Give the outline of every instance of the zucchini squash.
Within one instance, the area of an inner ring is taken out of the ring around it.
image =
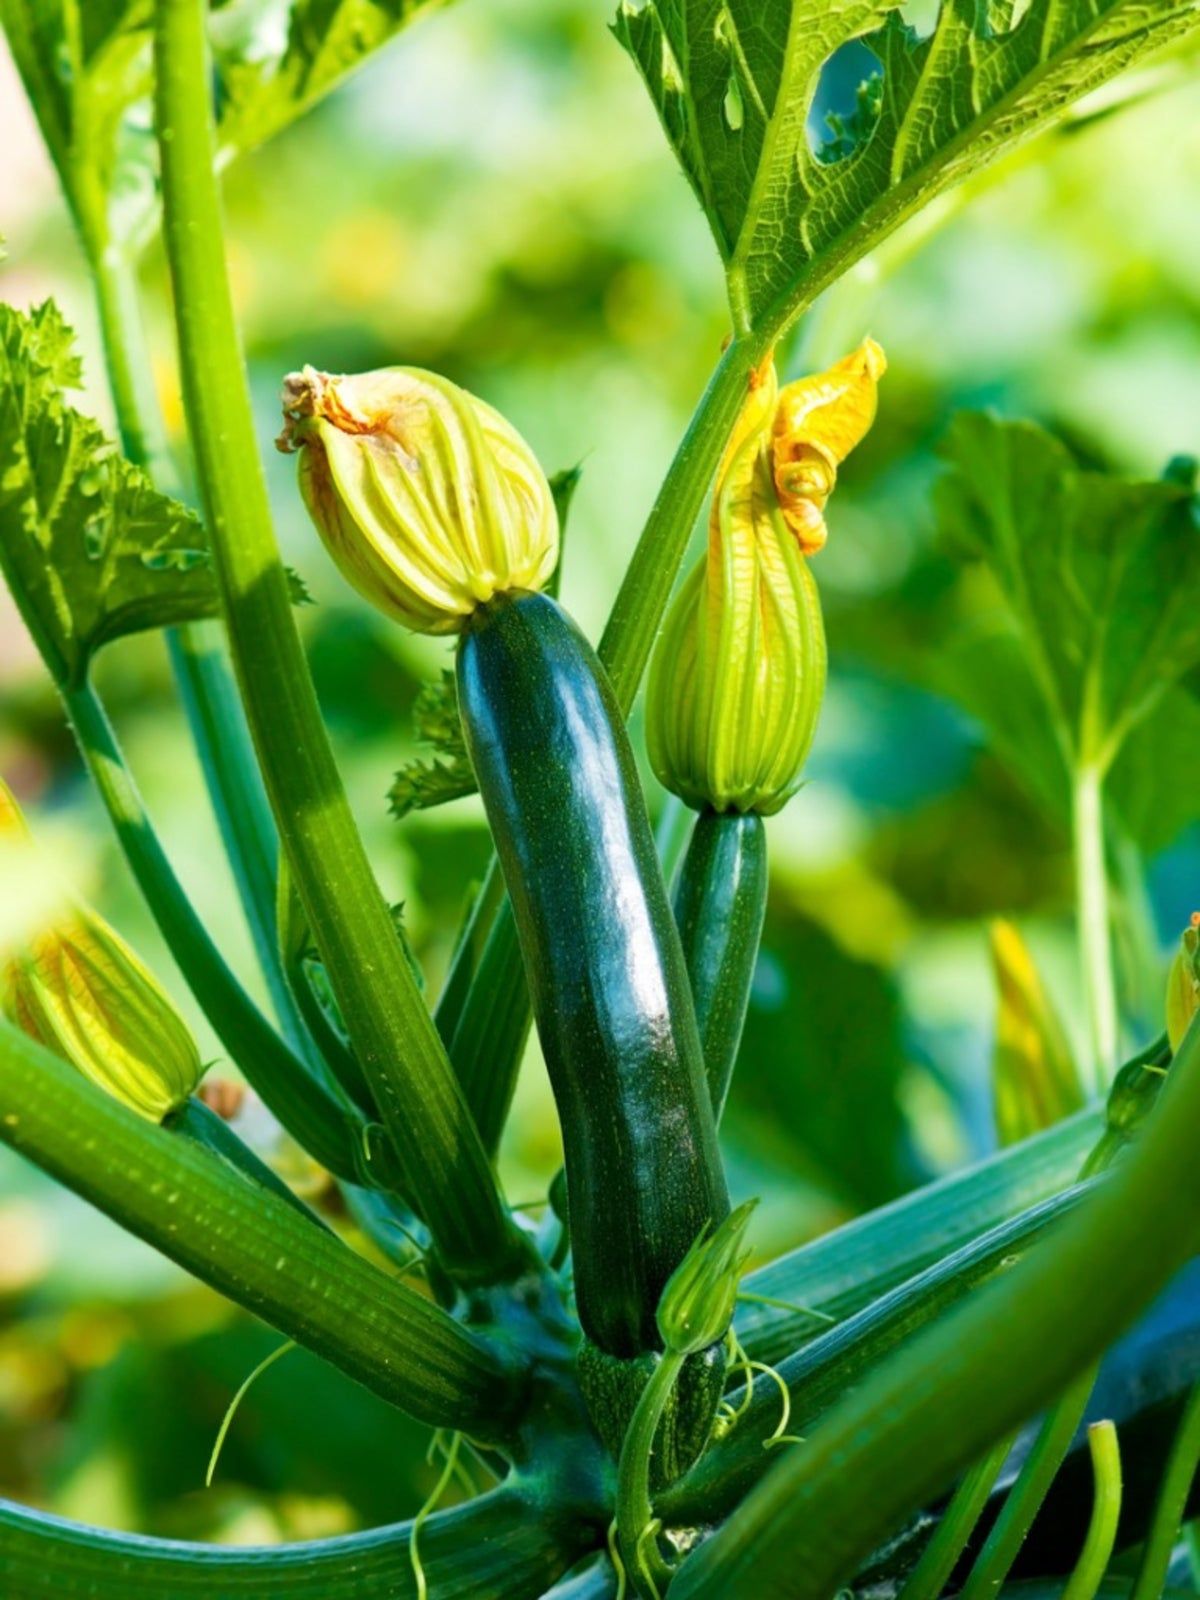
[[[726,1217],[728,1201],[681,946],[658,863],[631,748],[612,690],[589,643],[557,603],[542,593],[509,593],[478,607],[461,634],[457,664],[459,702],[466,738],[512,902],[541,1042],[562,1122],[578,1313],[587,1338],[606,1356],[632,1360],[660,1346],[654,1315],[664,1284],[701,1231]]]

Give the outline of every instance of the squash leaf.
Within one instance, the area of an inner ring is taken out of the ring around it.
[[[1016,25],[1014,0],[944,0],[932,33],[923,37],[906,24],[897,8],[870,0],[623,0],[613,28],[643,77],[671,144],[708,218],[726,268],[736,325],[778,332],[826,286],[929,200],[1058,116],[1069,104],[1152,50],[1200,25],[1197,0],[1032,0]],[[836,50],[856,37],[876,56],[880,70],[863,85],[854,114],[835,123],[820,148],[812,148],[807,124],[822,68]]]
[[[143,472],[122,458],[96,423],[66,404],[62,390],[79,385],[81,374],[72,334],[52,301],[27,314],[0,304],[0,567],[54,680],[65,688],[82,682],[92,655],[106,642],[122,635],[217,614],[218,597],[202,527],[192,510],[156,492]]]
[[[141,243],[157,216],[157,162],[149,110],[153,0],[0,0],[0,19],[71,206],[91,246]],[[419,14],[438,5],[441,0],[211,0],[213,72],[222,163],[266,141],[304,113]]]
[[[938,506],[942,537],[967,556],[984,562],[998,586],[1066,767],[1072,771],[1086,765],[1107,773],[1132,730],[1156,707],[1172,686],[1200,660],[1200,503],[1185,475],[1142,483],[1080,468],[1061,442],[1031,423],[1005,422],[983,414],[962,414],[954,422],[942,451],[950,469],[939,485]],[[995,722],[1008,679],[996,679],[990,692]],[[1011,739],[1021,741],[1026,732],[1016,728]]]

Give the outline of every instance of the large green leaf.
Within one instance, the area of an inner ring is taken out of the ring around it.
[[[1027,770],[1033,765],[1045,795],[1055,792],[1050,756],[1028,713],[1027,679],[1033,677],[1065,767],[1109,769],[1128,736],[1200,657],[1200,514],[1191,485],[1171,479],[1139,483],[1080,468],[1063,445],[1037,426],[968,413],[956,419],[943,449],[950,470],[939,486],[938,508],[943,536],[968,556],[982,559],[998,583],[1018,639],[990,646],[993,667],[1007,654],[1009,671],[972,673],[973,691],[1008,748],[1025,748]]]
[[[93,248],[109,239],[131,243],[144,238],[157,210],[157,161],[149,120],[152,0],[0,0],[0,18],[69,200]],[[419,13],[434,9],[442,0],[212,0],[213,69],[223,161],[262,143],[304,113]]]
[[[193,511],[153,490],[145,474],[118,454],[97,424],[66,404],[62,391],[81,382],[72,333],[51,301],[27,315],[0,304],[0,567],[52,674],[63,687],[80,684],[95,650],[117,636],[216,614],[219,604],[202,528]]]
[[[798,312],[814,295],[936,194],[1040,127],[1138,57],[1200,24],[1198,0],[1033,0],[1014,27],[1014,0],[944,0],[934,31],[923,38],[904,22],[897,8],[872,0],[623,0],[614,28],[646,82],[671,143],[709,219],[728,272],[733,313],[741,326],[774,329]],[[806,124],[822,67],[837,49],[856,36],[878,57],[882,76],[864,86],[855,115],[836,124],[821,150],[811,148]]]

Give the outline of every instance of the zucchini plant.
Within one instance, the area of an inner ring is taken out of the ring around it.
[[[780,385],[775,352],[818,296],[917,212],[1136,62],[1200,29],[1197,0],[947,0],[924,33],[885,0],[648,0],[622,5],[614,24],[711,227],[728,285],[729,335],[653,506],[595,649],[555,598],[570,478],[551,481],[510,421],[445,377],[405,364],[348,376],[306,367],[284,379],[281,449],[297,458],[299,493],[335,564],[388,624],[453,640],[455,675],[423,707],[446,756],[394,796],[397,812],[478,788],[496,848],[433,1006],[349,810],[296,622],[304,586],[279,558],[230,289],[218,173],[286,126],[426,7],[380,0],[205,5],[203,0],[0,0],[0,15],[92,273],[119,441],[74,407],[80,364],[59,309],[0,306],[0,563],[147,906],[225,1052],[288,1135],[337,1182],[337,1206],[311,1205],[198,1097],[201,1057],[162,987],[127,944],[78,898],[39,894],[38,829],[0,789],[0,845],[22,915],[4,923],[0,1139],[176,1263],[438,1434],[449,1478],[471,1452],[496,1486],[405,1522],[315,1542],[237,1549],[105,1532],[0,1501],[0,1594],[59,1597],[574,1600],[967,1595],[1159,1596],[1173,1591],[1199,1454],[1194,1290],[1178,1291],[1200,1220],[1200,957],[1190,928],[1169,977],[1166,1032],[1120,1063],[1102,803],[1124,738],[1200,659],[1200,535],[1193,473],[1178,465],[1152,485],[1085,471],[1038,429],[967,416],[952,431],[940,512],[950,541],[993,569],[1021,636],[1075,825],[1079,930],[1092,1054],[1088,1096],[1016,930],[1000,933],[1002,1153],[746,1273],[753,1200],[732,1207],[717,1130],[737,1060],[767,902],[769,822],[800,788],[825,694],[826,640],[817,580],[840,468],[874,421],[887,361],[871,337],[826,370]],[[142,802],[90,669],[112,640],[162,628],[262,967],[270,1012],[256,1005],[187,897]],[[565,1154],[544,1215],[502,1192],[495,1158],[532,1022],[548,1066]],[[174,463],[152,383],[136,288],[141,253],[160,230],[170,279],[189,459]],[[647,759],[663,786],[696,813],[673,886],[659,859],[627,720],[648,667]],[[808,117],[826,63],[854,41],[879,63],[828,141],[813,140]],[[1174,1279],[1133,1369],[1119,1367],[1120,1336]],[[704,551],[675,589],[694,525],[708,504]],[[1099,1364],[1106,1411],[1088,1410]]]

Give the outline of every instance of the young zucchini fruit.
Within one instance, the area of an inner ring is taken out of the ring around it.
[[[674,900],[703,1046],[708,1083],[716,1117],[722,1114],[742,1033],[766,907],[768,871],[762,817],[778,811],[797,790],[819,716],[826,679],[826,647],[819,596],[806,558],[826,543],[824,512],[840,462],[871,426],[884,356],[869,339],[830,370],[779,389],[771,361],[760,370],[721,466],[711,511],[707,552],[682,585],[665,623],[651,667],[647,721],[650,758],[662,784],[700,812],[679,872]]]
[[[510,892],[530,983],[534,1014],[562,1121],[577,1300],[581,1324],[596,1348],[612,1356],[632,1359],[658,1346],[655,1318],[661,1290],[703,1228],[723,1220],[728,1208],[682,953],[659,869],[632,752],[611,688],[589,644],[558,604],[541,593],[500,596],[475,612],[461,636],[458,657],[459,703],[467,741]]]
[[[285,448],[301,450],[301,482],[308,509],[344,573],[372,603],[419,631],[458,634],[458,700],[466,739],[504,873],[563,1132],[576,1305],[586,1338],[579,1376],[598,1428],[615,1453],[662,1348],[655,1316],[664,1287],[702,1232],[720,1225],[729,1208],[686,969],[620,708],[591,646],[556,602],[539,591],[556,565],[557,523],[548,485],[530,450],[497,414],[443,379],[407,368],[341,379],[306,370],[287,382]],[[659,1471],[682,1470],[705,1445],[724,1381],[724,1334],[709,1349],[689,1356],[660,1433]]]

